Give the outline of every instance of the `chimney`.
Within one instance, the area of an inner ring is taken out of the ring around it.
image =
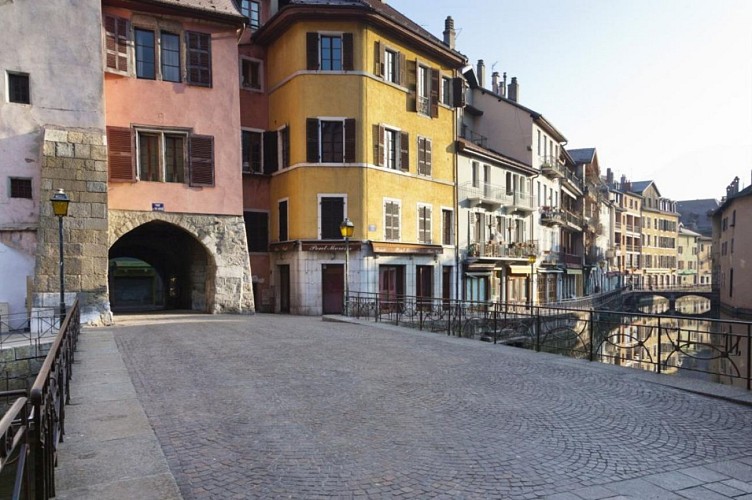
[[[445,29],[443,33],[444,38],[443,41],[450,49],[454,49],[455,47],[456,32],[454,28],[454,22],[452,17],[448,16],[445,21]]]
[[[519,102],[519,85],[516,77],[512,77],[511,82],[508,89],[508,98],[515,102]]]
[[[500,90],[499,81],[500,76],[498,72],[493,72],[492,77],[492,89],[493,93],[498,95],[500,94]]]
[[[614,179],[613,171],[609,168],[607,168],[607,176],[606,180],[608,185],[611,186],[613,185]]]
[[[479,59],[477,63],[477,75],[478,83],[481,88],[485,88],[485,65],[483,60]]]
[[[500,90],[500,94],[503,98],[507,96],[507,73],[505,72],[503,73],[503,77],[502,84]]]

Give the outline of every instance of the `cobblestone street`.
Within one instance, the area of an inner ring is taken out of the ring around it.
[[[752,412],[749,407],[679,390],[632,376],[628,370],[440,335],[323,321],[319,318],[259,315],[250,317],[226,316],[176,316],[161,320],[120,322],[113,330],[119,350],[182,495],[186,498],[354,497],[575,498],[605,498],[628,495],[644,498],[744,498],[752,493]]]

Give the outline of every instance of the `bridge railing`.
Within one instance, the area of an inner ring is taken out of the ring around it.
[[[411,296],[387,296],[383,294],[355,292],[348,297],[346,310],[349,316],[427,331],[512,345],[552,353],[668,374],[689,374],[717,382],[736,385],[752,390],[752,322],[704,319],[688,316],[662,315],[604,310],[503,303],[471,302]]]
[[[65,407],[70,401],[70,383],[75,350],[80,330],[80,310],[77,300],[63,322],[30,391],[12,391],[0,393],[0,397],[14,400],[0,421],[0,475],[14,465],[12,491],[8,496],[13,499],[38,499],[45,500],[55,496],[55,483],[54,470],[57,463],[57,450],[65,431]]]

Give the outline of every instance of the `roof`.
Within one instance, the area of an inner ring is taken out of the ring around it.
[[[715,199],[698,199],[694,200],[677,201],[677,210],[680,215],[680,222],[685,226],[704,235],[708,236],[712,234],[712,222],[709,214],[718,209],[720,203]]]
[[[679,234],[684,235],[698,237],[702,236],[702,235],[698,233],[688,229],[680,225],[679,230]]]
[[[631,182],[631,190],[632,192],[641,194],[654,182],[650,180],[648,181],[639,181]]]
[[[206,12],[216,14],[223,16],[235,17],[238,21],[242,21],[243,17],[240,12],[234,0],[141,0],[145,3],[149,3],[157,5],[175,6],[193,10]]]
[[[306,6],[362,8],[375,13],[397,24],[433,44],[441,46],[447,51],[452,53],[457,57],[466,60],[465,56],[454,49],[450,49],[442,40],[432,34],[427,30],[391,6],[383,0],[288,0],[285,2],[280,2],[280,15],[287,6]],[[229,2],[232,0],[220,0]],[[193,1],[202,1],[200,0],[190,0]]]
[[[594,161],[596,150],[595,148],[585,148],[583,149],[567,149],[567,151],[570,155],[576,164],[591,163]]]
[[[728,207],[733,200],[744,197],[752,195],[752,184],[746,188],[740,191],[734,195],[726,198],[716,210],[713,215],[720,213]]]

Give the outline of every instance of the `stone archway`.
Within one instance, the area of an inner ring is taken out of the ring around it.
[[[231,312],[253,312],[254,303],[244,223],[242,217],[148,212],[118,211],[111,210],[109,214],[109,257],[114,258],[129,257],[139,259],[151,265],[163,283],[164,299],[164,308],[179,308],[212,313]],[[111,297],[111,301],[117,302],[119,297]]]

